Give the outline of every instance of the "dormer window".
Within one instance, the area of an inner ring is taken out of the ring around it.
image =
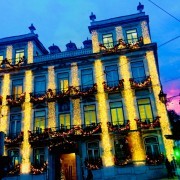
[[[21,58],[23,58],[24,54],[24,49],[18,49],[20,50],[16,50],[15,63],[16,65],[18,63]]]
[[[103,43],[106,48],[112,48],[113,46],[113,38],[112,34],[107,34],[103,35]]]
[[[138,37],[136,29],[131,29],[133,30],[128,30],[126,31],[127,39],[128,44],[129,43],[133,43],[137,42],[138,38]]]

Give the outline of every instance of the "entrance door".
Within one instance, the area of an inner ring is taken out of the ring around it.
[[[61,154],[60,157],[60,161],[61,175],[61,179],[64,180],[62,179],[69,180],[76,180],[76,158],[75,153],[72,153],[68,154]]]

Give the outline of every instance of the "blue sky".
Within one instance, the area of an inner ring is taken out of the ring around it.
[[[70,40],[76,43],[78,47],[82,47],[82,43],[87,37],[91,39],[91,35],[89,34],[88,27],[90,24],[89,16],[92,11],[96,16],[98,21],[99,20],[136,13],[136,9],[139,1],[145,6],[144,10],[150,19],[150,24],[152,41],[157,43],[159,45],[175,37],[180,35],[180,23],[159,9],[147,0],[81,0],[0,0],[1,12],[0,19],[1,25],[0,34],[0,38],[28,33],[30,24],[33,23],[36,28],[36,32],[39,36],[39,38],[45,46],[47,48],[54,43],[59,46],[61,50],[65,50],[65,46]],[[163,46],[158,49],[159,61],[161,80],[163,82],[164,90],[170,96],[176,95],[180,93],[180,39],[180,38]],[[179,19],[180,19],[180,0],[152,0],[157,4]],[[180,105],[178,105],[179,96],[173,100],[169,105],[169,109],[176,107],[176,112],[180,113]],[[173,81],[169,81],[170,79],[179,78]]]

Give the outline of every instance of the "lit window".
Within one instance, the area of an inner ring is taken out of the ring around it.
[[[45,111],[44,110],[42,111],[35,111],[34,116],[34,130],[35,130],[40,133],[45,129],[45,119],[46,115],[45,117]]]
[[[59,91],[64,92],[66,92],[68,90],[69,82],[69,77],[68,73],[59,73],[57,77],[58,79],[58,85]]]
[[[34,82],[35,86],[34,84],[34,89],[35,93],[40,95],[44,95],[46,91],[46,87],[45,76],[37,76],[39,77],[35,77]]]
[[[111,87],[117,86],[119,82],[119,80],[118,69],[116,65],[112,65],[110,66],[106,66],[105,69],[106,75],[107,85]]]
[[[110,103],[111,120],[114,126],[115,125],[119,125],[117,124],[121,125],[124,125],[124,120],[123,111],[122,102],[118,101],[120,102],[114,102]]]
[[[142,122],[146,121],[147,122],[152,122],[153,118],[153,116],[151,108],[150,100],[148,98],[146,99],[139,99],[137,100],[138,104],[138,106],[140,117]]]
[[[82,70],[81,73],[82,88],[82,91],[85,91],[92,87],[93,87],[93,73],[92,69],[84,69],[86,70]]]
[[[12,150],[8,150],[8,155],[11,159],[12,161],[12,165],[13,167],[19,164],[20,164],[20,159],[19,154],[20,154],[18,149],[10,149]]]
[[[70,102],[68,101],[64,102],[62,102],[58,104],[59,110],[59,123],[61,127],[61,128],[65,128],[70,129],[71,122],[70,109]]]
[[[24,53],[24,49],[19,49],[21,50],[16,50],[16,58],[15,56],[16,60],[15,58],[15,64],[17,64],[22,57],[23,59]]]
[[[112,48],[113,46],[113,38],[112,34],[107,34],[103,35],[103,43],[106,48]]]
[[[96,159],[100,157],[99,150],[99,142],[97,141],[95,142],[91,142],[87,143],[87,150],[88,158],[89,160],[94,159]]]
[[[34,151],[33,155],[34,159],[34,165],[42,167],[40,166],[43,165],[45,161],[45,153],[44,148],[35,148]]]
[[[130,30],[126,31],[127,39],[128,43],[132,43],[137,42],[138,38],[137,32],[136,29],[132,29],[134,30]]]
[[[136,82],[142,82],[144,79],[145,81],[146,75],[145,73],[143,61],[138,61],[136,62],[132,62],[131,64],[131,68],[133,77]]]
[[[148,137],[144,139],[145,147],[146,151],[146,155],[150,156],[149,157],[149,158],[156,159],[160,154],[159,150],[159,146],[157,137]]]
[[[0,54],[0,66],[4,58],[2,54]]]
[[[21,114],[11,114],[10,117],[10,124],[9,128],[10,126],[9,132],[10,134],[9,135],[13,138],[17,137],[20,133],[21,131]]]
[[[89,125],[93,123],[96,123],[96,112],[95,105],[86,105],[84,106],[84,110],[85,124],[88,125]]]
[[[16,98],[20,96],[23,92],[23,80],[21,79],[17,80],[13,80],[12,83],[12,95]]]

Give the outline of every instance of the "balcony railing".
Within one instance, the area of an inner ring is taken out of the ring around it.
[[[131,121],[127,120],[123,123],[125,124],[121,124],[118,120],[118,122],[109,122],[107,123],[109,132],[118,133],[127,133],[130,129],[130,122]]]
[[[140,48],[143,44],[143,37],[140,37],[136,40],[138,41],[131,41],[130,43],[130,40],[125,40],[125,41],[122,39],[118,39],[120,40],[116,42],[116,41],[103,44],[99,44],[100,50],[100,51],[111,52],[116,52],[120,50],[125,49],[135,50]]]
[[[48,166],[47,162],[45,162],[41,164],[31,164],[31,174],[37,175],[40,174],[45,173],[47,170],[47,164]]]
[[[126,154],[126,158],[125,156],[122,160],[122,158],[118,158],[117,156],[114,156],[114,162],[116,166],[125,166],[131,164],[132,164],[132,159],[130,154],[128,154],[127,156]],[[126,153],[127,155],[127,152]]]
[[[18,133],[11,133],[7,135],[9,136],[6,136],[4,140],[6,146],[7,145],[18,145],[22,143],[24,134],[25,133],[22,132]]]
[[[164,163],[164,156],[162,153],[158,155],[146,155],[146,164],[149,165],[159,165],[163,163]]]
[[[46,91],[34,93],[30,93],[30,96],[31,102],[38,103],[39,103],[47,101],[51,101],[62,100],[63,98],[67,98],[71,97],[72,98],[76,98],[88,96],[92,95],[96,93],[97,93],[97,84],[91,84],[93,85],[80,86],[74,87],[76,86],[69,86],[68,88],[59,90],[60,89],[54,89],[56,90],[49,89],[45,92]]]
[[[8,94],[6,98],[8,105],[14,106],[23,104],[25,100],[25,94],[27,93],[20,93],[22,94],[9,95]]]
[[[155,117],[157,118],[151,119],[150,118],[144,119],[135,119],[136,123],[137,123],[137,127],[141,129],[149,129],[160,128],[160,119],[159,121],[160,117],[160,116]]]
[[[147,88],[152,86],[150,85],[152,85],[150,76],[148,76],[144,78],[136,78],[138,79],[131,78],[129,79],[130,83],[132,89],[142,89]]]
[[[124,79],[120,79],[122,80],[117,81],[103,82],[104,90],[106,92],[110,92],[108,93],[113,92],[118,92],[123,89],[124,89]]]
[[[103,166],[101,157],[96,157],[98,158],[86,158],[84,162],[86,167],[87,168],[92,170],[96,170],[101,168]]]
[[[54,139],[54,140],[58,139],[62,139],[67,138],[78,136],[84,136],[82,137],[89,136],[95,134],[97,134],[101,132],[101,124],[99,123],[91,123],[93,124],[77,126],[75,125],[68,125],[68,126],[61,124],[61,126],[52,128],[41,129],[40,131],[37,129],[33,131],[29,131],[29,141],[32,143],[42,141],[42,142],[47,141],[47,142]]]

